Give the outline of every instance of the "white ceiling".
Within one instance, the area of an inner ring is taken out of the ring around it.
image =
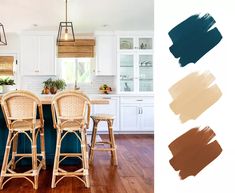
[[[68,0],[68,21],[72,21],[75,29],[75,33],[84,32],[92,32],[95,30],[153,30],[154,26],[154,0]],[[0,0],[0,23],[3,23],[5,28],[6,32],[19,32],[23,30],[55,30],[58,28],[59,22],[65,20],[65,0]],[[33,27],[34,23],[38,25],[38,27]],[[101,27],[104,25],[109,25],[106,27]]]

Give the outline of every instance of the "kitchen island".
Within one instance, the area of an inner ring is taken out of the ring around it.
[[[46,157],[46,161],[47,165],[52,165],[53,163],[55,151],[56,141],[56,129],[53,128],[53,123],[51,111],[51,107],[50,103],[51,103],[52,96],[40,96],[40,98],[43,104],[44,123],[45,135],[45,143]],[[0,143],[0,163],[1,165],[3,159],[8,132],[8,129],[5,122],[4,116],[1,108],[0,113],[0,134],[1,138]],[[80,152],[80,143],[75,136],[71,134],[64,138],[61,150],[61,152]],[[31,146],[28,140],[25,136],[26,135],[19,135],[18,150],[18,152],[26,153],[31,152]],[[92,99],[90,104],[109,104],[109,100],[105,99]],[[79,160],[70,158],[62,163],[67,164],[72,164],[79,163]],[[30,164],[32,160],[28,159],[24,159],[18,164],[26,165]],[[38,139],[38,147],[36,148],[40,148],[39,141],[39,137]]]

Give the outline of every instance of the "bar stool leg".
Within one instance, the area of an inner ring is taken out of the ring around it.
[[[38,179],[37,164],[37,141],[36,134],[36,130],[33,130],[32,133],[32,147],[31,145],[32,149],[32,165],[34,180],[34,189],[38,189]]]
[[[97,129],[99,121],[97,120],[93,120],[94,124],[93,126],[92,137],[91,143],[90,154],[90,164],[92,164],[94,159],[94,150],[96,143],[96,139]]]
[[[0,179],[0,188],[2,191],[3,187],[3,181],[6,173],[7,167],[9,156],[11,145],[12,132],[9,131],[7,140],[6,144],[6,148],[5,150],[3,162],[2,167]]]
[[[61,132],[58,128],[57,131],[57,138],[56,147],[56,151],[55,155],[54,160],[52,179],[51,188],[55,188],[56,186],[56,174],[58,173],[59,163],[60,153],[61,137]]]
[[[12,160],[11,169],[14,170],[16,166],[15,162],[15,158],[17,153],[18,139],[18,133],[17,132],[12,136],[16,135],[15,136],[13,140],[12,155]]]
[[[114,137],[113,129],[112,124],[113,126],[113,120],[107,120],[108,124],[109,135],[110,137],[111,146],[113,150],[111,151],[112,157],[112,161],[113,165],[118,165],[117,155],[116,150],[115,138]]]
[[[45,148],[45,144],[44,133],[44,129],[43,126],[40,130],[40,144],[41,148],[42,160],[42,165],[43,163],[42,168],[42,169],[46,170],[46,163]]]
[[[86,182],[85,186],[88,188],[90,187],[90,183],[89,174],[88,169],[89,171],[88,155],[87,148],[85,132],[84,130],[86,129],[84,127],[81,131],[81,147],[82,155],[83,167],[84,171],[83,174],[85,177],[85,182]]]

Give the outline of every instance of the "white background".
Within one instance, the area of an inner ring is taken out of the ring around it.
[[[223,192],[235,192],[235,113],[234,111],[235,105],[235,16],[234,1],[224,0],[206,0],[176,0],[155,0],[155,54],[155,94],[156,92],[155,106],[155,192],[160,193],[188,193]],[[190,129],[197,126],[205,126],[208,125],[215,131],[216,135],[215,139],[217,139],[223,150],[221,155],[194,177],[189,177],[182,181],[177,173],[168,162],[173,157],[168,146],[173,140]],[[178,24],[192,15],[201,14],[209,13],[216,21],[215,25],[221,33],[223,38],[219,44],[211,50],[195,64],[189,64],[185,67],[180,67],[178,60],[170,53],[169,48],[173,43],[167,33]],[[199,117],[195,120],[190,120],[183,124],[179,120],[178,116],[173,113],[169,107],[172,100],[168,90],[175,83],[192,72],[197,71],[204,71],[209,70],[216,78],[216,82],[223,94],[221,98],[211,107]]]

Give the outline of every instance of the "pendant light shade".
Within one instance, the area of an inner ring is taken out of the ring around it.
[[[60,45],[60,43],[65,42],[75,42],[75,37],[74,33],[73,26],[72,22],[68,22],[67,19],[67,0],[65,1],[66,3],[65,11],[66,17],[66,21],[64,22],[60,22],[59,28],[58,30],[57,41],[57,45]]]
[[[3,24],[0,23],[0,46],[5,45],[7,45],[7,42],[5,33]]]

